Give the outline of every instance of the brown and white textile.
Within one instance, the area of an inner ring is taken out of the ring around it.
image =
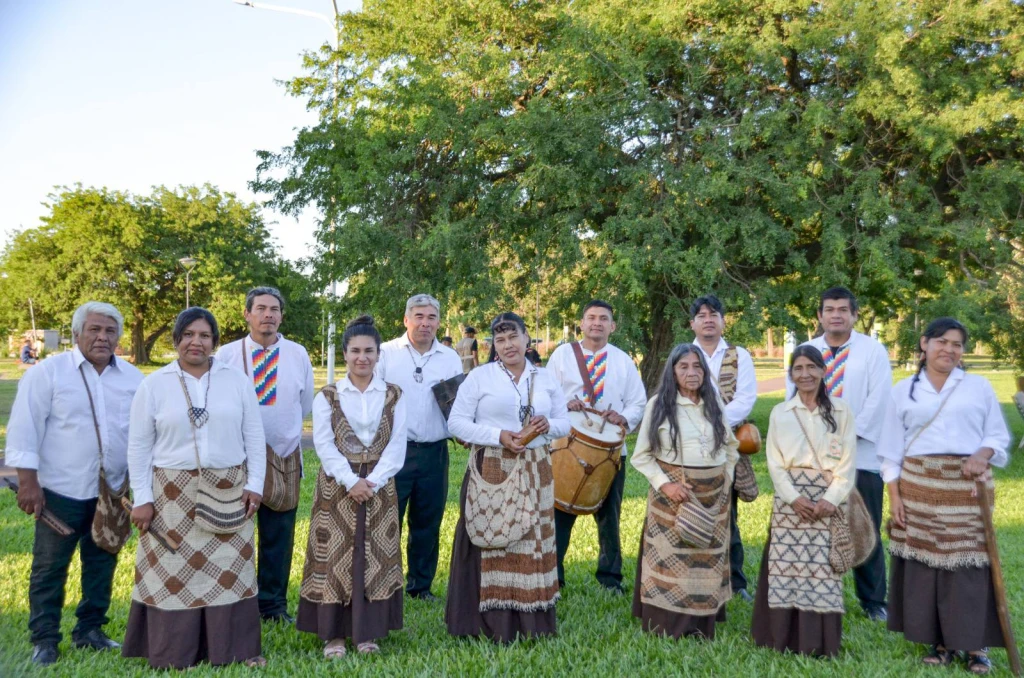
[[[735,346],[729,345],[723,357],[722,363],[717,381],[719,393],[725,404],[730,403],[735,396],[738,374],[738,351]]]
[[[312,602],[328,604],[350,604],[353,590],[353,566],[356,544],[358,504],[349,498],[346,488],[321,469],[318,476],[312,511],[303,580],[300,591],[301,597]],[[371,601],[385,600],[402,587],[400,544],[400,523],[395,483],[392,477],[364,504],[366,513],[365,538],[361,546],[365,549],[364,585],[366,598]],[[396,405],[401,395],[401,388],[388,383],[380,424],[369,447],[362,444],[345,416],[333,386],[327,386],[322,391],[331,405],[336,447],[347,459],[359,477],[364,478],[373,470],[390,440]]]
[[[963,476],[962,467],[965,457],[957,455],[905,456],[899,481],[899,488],[906,514],[906,530],[890,523],[890,553],[894,556],[917,561],[934,568],[952,570],[968,567],[988,567],[990,563],[986,547],[984,527],[978,498],[970,496],[976,482]],[[995,488],[990,478],[987,483],[990,490]]]
[[[677,506],[653,488],[649,489],[642,558],[640,599],[642,603],[674,612],[692,615],[713,615],[732,597],[729,573],[730,501],[720,501],[722,493],[729,493],[725,465],[702,468],[671,465],[658,460],[659,465],[674,483],[686,482],[693,486],[691,493],[706,508],[718,507],[711,546],[706,549],[693,548],[683,543],[675,526]]]
[[[844,613],[841,575],[835,573],[829,561],[832,540],[828,518],[810,523],[803,522],[792,506],[776,496],[774,500],[768,558],[768,607],[773,608],[793,608],[816,613]],[[802,496],[814,502],[822,498],[831,481],[830,472],[809,468],[795,467],[787,470],[794,487]],[[838,508],[845,511],[845,502]]]
[[[530,504],[528,510],[537,513],[533,528],[520,540],[512,542],[507,548],[481,549],[480,611],[499,610],[514,610],[522,612],[537,612],[552,608],[559,597],[557,574],[557,557],[554,526],[554,479],[549,457],[549,447],[528,448],[523,452],[522,471],[528,479]],[[501,447],[483,447],[481,475],[488,484],[500,484],[516,466],[516,454]]]
[[[233,604],[256,595],[257,591],[253,544],[254,520],[247,520],[239,531],[231,534],[213,534],[202,529],[194,523],[199,471],[167,469],[156,467],[153,473],[154,511],[153,528],[182,543],[175,554],[167,550],[148,533],[140,536],[136,556],[135,583],[132,600],[162,610],[181,610]]]

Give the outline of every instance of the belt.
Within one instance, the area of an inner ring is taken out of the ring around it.
[[[438,441],[428,442],[407,441],[407,447],[418,448],[427,448],[437,446],[441,444],[447,445],[447,438]]]

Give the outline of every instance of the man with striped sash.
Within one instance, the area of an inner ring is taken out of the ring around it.
[[[892,373],[887,349],[876,340],[853,330],[858,314],[857,300],[851,291],[843,287],[833,287],[822,293],[817,316],[824,333],[806,343],[821,350],[826,366],[824,382],[830,396],[840,398],[850,405],[855,415],[857,439],[856,468],[856,487],[863,498],[877,530],[880,526],[885,485],[880,474],[880,459],[876,452],[876,445],[882,433],[886,405],[889,401],[892,385]],[[854,570],[856,590],[861,605],[868,618],[875,621],[886,621],[887,614],[885,556],[879,538],[877,547],[867,561]],[[787,394],[792,393],[794,387],[787,379]]]
[[[257,513],[258,547],[258,600],[261,617],[267,621],[294,622],[287,610],[287,590],[291,566],[299,484],[302,472],[301,439],[303,420],[311,411],[314,392],[312,365],[306,349],[277,333],[283,319],[284,300],[280,291],[271,287],[258,287],[248,291],[244,315],[250,331],[244,338],[221,347],[216,358],[248,374],[259,402],[267,449],[267,479],[262,503]]]

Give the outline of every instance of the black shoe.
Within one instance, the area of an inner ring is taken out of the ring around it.
[[[887,622],[887,609],[884,607],[874,607],[865,610],[866,617],[871,621],[880,622]]]
[[[295,621],[294,617],[285,612],[282,613],[269,615],[261,615],[262,621],[266,622],[281,623],[287,625],[294,625]]]
[[[739,598],[743,601],[747,603],[753,602],[754,598],[746,589],[740,589],[733,594]]]
[[[36,664],[43,666],[52,665],[57,661],[59,656],[57,641],[43,641],[34,645],[31,661]]]
[[[88,648],[96,650],[120,649],[121,645],[111,639],[101,630],[97,628],[72,638],[72,646],[77,649]]]
[[[411,593],[408,595],[412,598],[432,603],[441,601],[440,599],[428,590],[423,592]]]

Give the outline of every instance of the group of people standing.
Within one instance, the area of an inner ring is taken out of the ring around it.
[[[502,312],[491,324],[490,356],[478,364],[476,339],[468,335],[455,350],[437,340],[441,304],[425,293],[407,300],[404,335],[385,343],[369,315],[352,320],[341,337],[347,376],[315,393],[307,351],[279,334],[285,299],[273,288],[255,288],[246,296],[247,337],[219,348],[218,322],[206,309],[190,308],[179,314],[171,334],[179,359],[147,377],[112,353],[124,326],[120,313],[109,304],[85,303],[73,315],[74,351],[46,360],[23,377],[10,419],[6,462],[19,470],[19,507],[38,518],[46,510],[71,528],[66,535],[37,520],[29,596],[34,661],[56,662],[66,575],[76,546],[81,548],[83,592],[72,640],[75,647],[118,648],[103,632],[117,552],[128,538],[127,514],[120,505],[132,486],[131,521],[140,531],[124,656],[146,657],[152,667],[188,667],[200,661],[261,665],[260,622],[287,622],[322,639],[326,658],[379,651],[378,641],[403,625],[403,595],[431,601],[447,494],[450,436],[471,450],[460,493],[445,612],[448,633],[505,641],[556,633],[555,605],[565,584],[564,561],[577,516],[556,509],[550,443],[571,433],[570,411],[599,411],[603,420],[639,434],[629,460],[650,483],[631,608],[647,632],[712,639],[734,594],[754,603],[752,637],[759,646],[830,657],[841,647],[842,574],[853,567],[857,594],[866,615],[931,648],[924,662],[948,665],[961,650],[975,674],[990,670],[985,648],[1001,643],[974,480],[991,481],[990,466],[1006,465],[1009,435],[990,384],[958,367],[968,332],[952,318],[935,320],[921,339],[921,369],[894,387],[886,348],[853,329],[858,310],[854,296],[842,287],[824,291],[817,313],[825,334],[797,348],[788,371],[787,399],[772,410],[764,450],[776,497],[755,591],[745,579],[737,500],[756,499],[758,487],[735,434],[756,405],[757,383],[750,353],[724,340],[724,308],[715,296],[699,297],[689,310],[695,341],[672,348],[652,398],[648,398],[633,359],[609,342],[615,327],[613,307],[597,299],[582,309],[580,342],[557,347],[543,368],[527,358],[530,337],[522,317]],[[319,464],[296,620],[287,613],[287,592],[302,466],[301,421],[311,412]],[[623,446],[615,479],[595,518],[598,535],[597,583],[613,594],[623,594],[620,523],[628,450]],[[885,558],[879,537],[885,487],[892,506],[890,600],[886,600]],[[431,387],[465,374],[447,418]],[[851,536],[847,517],[862,505],[870,518]],[[405,517],[407,566],[403,587],[400,537]],[[855,564],[850,539],[872,544]]]

